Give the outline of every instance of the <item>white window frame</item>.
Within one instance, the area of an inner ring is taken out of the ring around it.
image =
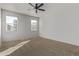
[[[37,31],[38,29],[38,21],[33,19],[31,21],[31,31]]]
[[[17,28],[18,23],[18,18],[19,17],[13,16],[6,16],[6,32],[10,32],[17,31],[18,26]],[[16,19],[17,21],[16,23],[14,23],[16,26],[16,30],[8,30],[7,25],[8,24],[7,21],[8,17],[11,17]]]

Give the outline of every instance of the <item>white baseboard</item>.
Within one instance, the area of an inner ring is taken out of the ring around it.
[[[47,38],[48,39],[57,41],[65,43],[72,45],[79,46],[79,44],[75,42],[73,42],[66,40],[62,40],[61,38],[61,40],[52,35],[52,37],[44,34],[41,34],[40,37]]]

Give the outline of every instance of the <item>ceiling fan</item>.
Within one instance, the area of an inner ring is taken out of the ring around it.
[[[44,11],[46,10],[39,8],[41,7],[45,4],[41,3],[36,3],[34,6],[32,3],[29,3],[35,10],[36,13],[39,11],[37,10]]]

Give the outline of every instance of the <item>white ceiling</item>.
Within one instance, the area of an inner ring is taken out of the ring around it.
[[[0,3],[0,8],[7,9],[8,10],[17,12],[22,13],[33,16],[37,16],[40,17],[38,16],[43,14],[47,14],[45,13],[49,12],[49,7],[52,8],[53,8],[54,5],[54,7],[59,6],[79,6],[79,4],[75,3],[74,4],[62,3],[44,3],[44,6],[40,7],[46,10],[45,12],[39,11],[38,12],[36,15],[34,8],[33,10],[33,7],[26,3]],[[43,15],[43,16],[44,16],[45,15]],[[38,14],[39,14],[39,15],[38,15]]]
[[[4,9],[17,12],[24,13],[25,14],[34,16],[34,10],[29,4],[25,3],[3,3],[1,4],[0,2],[0,7]]]
[[[27,3],[0,3],[0,8],[2,8],[8,10],[17,12],[22,13],[33,16],[39,17],[38,14],[43,13],[45,12],[39,11],[38,12],[36,15],[35,11],[32,6],[31,6]],[[45,9],[45,6],[47,5],[42,6],[43,9]],[[34,3],[33,4],[34,6]]]

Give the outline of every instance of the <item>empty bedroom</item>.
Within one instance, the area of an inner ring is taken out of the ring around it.
[[[79,56],[79,3],[0,3],[0,56]]]

